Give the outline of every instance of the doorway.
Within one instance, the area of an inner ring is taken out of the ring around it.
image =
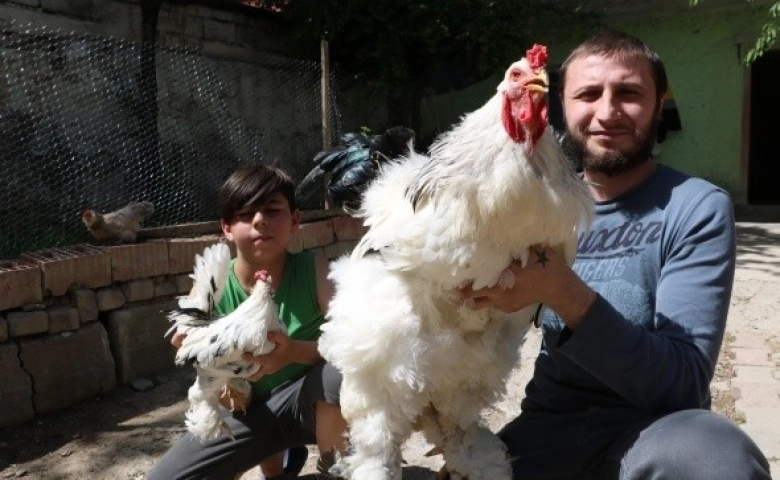
[[[747,198],[748,204],[780,204],[780,189],[777,184],[780,173],[780,151],[777,140],[780,133],[777,127],[777,116],[780,112],[780,50],[774,50],[765,53],[751,65],[750,123]]]

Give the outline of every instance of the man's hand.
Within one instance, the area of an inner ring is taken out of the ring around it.
[[[463,302],[477,309],[491,307],[507,312],[515,312],[530,305],[542,303],[551,308],[572,328],[580,321],[595,300],[596,295],[575,273],[557,250],[544,245],[534,245],[529,250],[529,258],[525,269],[516,259],[507,268],[514,277],[514,284],[506,289],[496,286],[475,291],[469,286],[460,289],[459,293]]]

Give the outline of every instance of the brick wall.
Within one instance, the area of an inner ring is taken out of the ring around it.
[[[0,427],[21,424],[41,414],[63,408],[76,402],[111,390],[118,385],[173,367],[173,350],[164,334],[170,327],[165,313],[176,306],[176,296],[187,294],[191,287],[191,273],[195,254],[222,238],[219,234],[198,237],[155,240],[131,245],[102,247],[83,245],[25,253],[15,260],[0,262],[0,379]],[[302,224],[292,239],[291,251],[317,249],[332,259],[350,251],[365,231],[358,220],[343,215]]]

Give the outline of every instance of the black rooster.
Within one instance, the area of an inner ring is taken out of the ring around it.
[[[319,152],[313,159],[315,166],[300,183],[296,191],[296,200],[300,209],[317,209],[323,207],[325,174],[330,172],[330,179],[327,187],[333,203],[332,207],[340,207],[349,212],[359,209],[361,196],[367,185],[376,175],[378,168],[382,163],[409,153],[409,142],[416,136],[414,131],[401,125],[389,129],[380,135],[368,136],[362,133],[347,133],[341,136],[338,144],[330,149]]]

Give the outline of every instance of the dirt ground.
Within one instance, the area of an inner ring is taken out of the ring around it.
[[[195,376],[190,368],[174,369],[150,379],[155,387],[141,392],[126,384],[103,396],[90,399],[56,413],[39,417],[25,425],[0,430],[0,478],[14,478],[56,480],[111,480],[141,479],[154,463],[184,430],[183,415],[186,405],[186,392]],[[713,384],[714,410],[741,424],[745,419],[735,407],[736,399],[729,383],[735,372],[731,364],[734,336],[731,331],[777,332],[772,320],[760,325],[740,314],[741,309],[734,309]],[[748,275],[739,275],[740,270],[749,273],[752,267],[780,272],[780,259],[776,265],[770,263],[776,258],[764,245],[775,245],[778,237],[768,230],[752,227],[740,231],[740,253],[738,257],[738,273],[732,305],[753,301],[743,298],[745,286],[755,281]],[[509,380],[507,398],[484,416],[490,428],[497,429],[519,413],[519,404],[539,346],[538,331],[532,330],[521,352],[521,366]],[[408,464],[404,469],[404,480],[432,480],[440,465],[440,457],[427,457],[423,454],[431,448],[416,434],[405,444],[404,457]],[[775,304],[751,306],[755,318],[775,319]],[[255,468],[242,476],[241,480],[258,480],[259,474]],[[780,342],[774,332],[770,343],[774,352],[780,353]],[[303,473],[311,473],[316,456],[312,452]],[[757,260],[739,260],[753,255]]]
[[[21,426],[0,431],[0,478],[14,478],[55,480],[142,479],[152,465],[184,430],[183,413],[186,407],[186,392],[194,377],[192,369],[174,369],[151,379],[155,386],[147,391],[138,391],[128,385],[121,386],[108,394],[88,400],[56,413],[39,417],[33,421]],[[405,457],[409,464],[404,473],[404,479],[430,479],[438,468],[437,460],[426,458],[418,453],[429,450],[421,437],[413,436],[405,447]],[[509,385],[510,397],[485,415],[492,428],[499,427],[518,412],[519,397],[511,394],[522,391],[528,375],[527,369],[520,369],[512,378]],[[740,418],[734,407],[734,398],[728,389],[715,390],[715,409],[739,422]],[[714,384],[726,381],[733,375],[726,340]],[[532,352],[537,348],[538,340],[533,337],[523,349],[524,365],[532,365]],[[242,476],[242,480],[254,480],[260,477],[256,469]],[[312,472],[313,453],[305,471]]]

